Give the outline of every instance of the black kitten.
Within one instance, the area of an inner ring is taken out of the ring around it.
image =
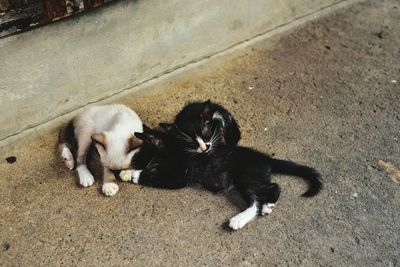
[[[181,140],[186,143],[186,151],[190,153],[207,153],[213,150],[213,147],[218,143],[223,143],[230,146],[236,145],[240,139],[240,132],[239,127],[232,115],[223,107],[208,100],[205,102],[194,102],[187,105],[177,114],[174,122],[180,132],[181,130],[181,135],[177,136]]]
[[[138,184],[159,188],[170,189],[176,189],[185,187],[187,185],[185,179],[185,168],[182,163],[183,157],[175,143],[175,140],[164,132],[156,131],[144,126],[144,133],[135,133],[135,136],[143,141],[143,144],[141,149],[135,156],[132,163],[141,174],[137,177],[132,177],[132,182]]]
[[[134,159],[135,168],[142,171],[139,176],[132,177],[132,182],[160,188],[174,189],[181,188],[197,182],[189,177],[189,168],[185,165],[187,162],[186,158],[198,154],[212,154],[216,145],[224,143],[227,147],[236,145],[240,139],[240,132],[239,127],[232,115],[223,107],[208,100],[205,102],[193,102],[185,106],[175,119],[175,123],[182,129],[179,136],[175,135],[171,136],[159,131],[152,130],[144,125],[144,134],[140,133],[134,133],[137,137],[145,142],[141,150]],[[170,128],[168,124],[160,124],[166,131]],[[184,147],[180,146],[181,143],[185,143]]]
[[[322,186],[321,178],[317,171],[309,167],[300,165],[289,161],[274,159],[267,155],[246,147],[236,146],[229,146],[221,142],[215,144],[212,153],[207,153],[187,154],[187,141],[182,142],[182,135],[187,134],[172,124],[168,127],[164,125],[167,129],[170,136],[174,137],[177,142],[176,144],[183,155],[186,155],[182,161],[185,162],[185,177],[186,184],[199,184],[209,191],[216,192],[223,192],[235,188],[241,195],[248,205],[247,209],[230,219],[228,224],[231,229],[236,230],[241,228],[257,216],[271,213],[280,194],[280,189],[278,185],[271,182],[271,174],[284,174],[298,176],[304,179],[308,183],[309,189],[302,195],[306,197],[311,197],[317,194],[321,190]],[[223,125],[221,124],[219,130],[215,130],[216,134],[223,132]],[[191,146],[197,145],[197,140],[193,140]]]
[[[245,147],[235,146],[240,138],[240,131],[231,114],[220,106],[207,101],[206,103],[195,103],[187,105],[176,117],[175,124],[160,124],[167,131],[168,136],[158,132],[150,132],[135,135],[145,143],[137,159],[143,158],[145,162],[152,162],[157,164],[143,164],[144,170],[136,182],[162,188],[179,188],[189,185],[198,184],[213,192],[227,191],[232,188],[236,188],[248,204],[248,208],[229,220],[229,228],[236,230],[241,228],[257,216],[271,213],[280,194],[279,186],[271,181],[271,175],[276,173],[300,176],[309,183],[309,189],[303,196],[310,197],[316,195],[322,187],[320,176],[314,169],[288,161],[273,159],[267,155]],[[146,173],[153,173],[154,175],[143,175]],[[151,155],[156,155],[151,161]],[[146,159],[145,153],[149,153]]]

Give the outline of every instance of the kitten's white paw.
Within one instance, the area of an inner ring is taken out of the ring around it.
[[[111,182],[107,182],[103,184],[102,188],[102,192],[107,196],[112,196],[116,194],[118,192],[119,188],[117,184]]]
[[[143,170],[134,170],[133,173],[132,182],[136,184],[140,183],[139,182],[139,178],[142,171]]]
[[[261,212],[261,215],[266,215],[266,214],[268,215],[272,213],[273,209],[274,207],[275,209],[275,204],[273,203],[265,203],[267,204],[263,204]]]
[[[94,181],[94,177],[93,176],[86,167],[82,166],[81,166],[77,168],[78,173],[80,182],[81,185],[85,187],[89,187],[89,186],[93,185]]]
[[[121,180],[125,181],[125,182],[133,180],[132,179],[132,178],[134,171],[132,170],[122,170],[119,175],[121,179]]]
[[[229,227],[234,230],[238,230],[242,228],[246,225],[248,221],[239,214],[229,220]]]
[[[74,167],[74,161],[73,156],[70,150],[66,145],[62,145],[61,150],[61,157],[63,158],[65,166],[69,169],[72,170]]]
[[[248,208],[230,219],[229,223],[229,227],[234,230],[237,230],[242,228],[248,223],[254,219],[257,215],[257,207],[258,203],[253,203],[253,205]]]

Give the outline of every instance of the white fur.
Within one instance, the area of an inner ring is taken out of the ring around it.
[[[207,148],[205,143],[201,137],[197,136],[196,137],[196,141],[197,141],[199,145],[198,152],[200,152],[200,153],[206,150]]]
[[[107,182],[103,184],[102,188],[102,192],[107,196],[112,196],[116,194],[118,192],[119,188],[117,184],[111,182]]]
[[[234,230],[237,230],[242,228],[248,223],[254,219],[257,215],[257,203],[253,203],[253,205],[242,212],[233,217],[229,220],[229,227]]]
[[[139,148],[127,153],[128,142],[135,132],[143,132],[143,127],[142,122],[137,114],[129,108],[120,104],[97,106],[91,107],[76,117],[74,121],[75,134],[78,144],[77,159],[77,168],[80,184],[85,187],[91,186],[94,182],[94,178],[86,166],[86,158],[89,147],[92,142],[91,135],[102,133],[105,137],[105,142],[106,150],[103,146],[96,144],[96,147],[100,155],[100,160],[103,167],[115,170],[126,169],[130,167],[132,158],[139,150]],[[61,144],[60,147],[63,158],[68,160],[64,162],[68,168],[72,169],[74,165],[72,154],[66,145]],[[108,196],[116,195],[118,189],[118,185],[111,182],[104,182],[102,189],[103,193]],[[129,173],[120,178],[131,180],[133,175]],[[72,163],[69,161],[72,157]]]
[[[78,140],[79,147],[78,150],[78,158],[86,153],[82,150],[85,149],[86,151],[91,142],[91,135],[95,133],[105,133],[107,141],[107,152],[103,151],[99,151],[102,165],[106,167],[117,170],[120,169],[125,169],[130,166],[133,155],[138,152],[139,148],[127,154],[126,153],[127,141],[133,136],[134,132],[143,132],[142,122],[137,114],[129,108],[120,104],[113,104],[115,105],[95,106],[90,108],[81,114],[74,120],[75,134]]]
[[[263,204],[261,212],[261,215],[266,215],[266,214],[268,215],[272,213],[273,209],[274,207],[275,209],[275,204],[271,203],[265,203],[267,204]]]
[[[216,119],[221,121],[222,123],[223,128],[225,126],[225,122],[222,116],[219,112],[215,112],[212,117],[212,119]]]
[[[120,175],[121,180],[126,181],[124,182],[130,181],[132,180],[133,172],[133,170],[122,170],[119,175]]]
[[[139,178],[142,171],[143,170],[133,170],[132,181],[133,183],[138,184],[139,182]]]
[[[205,142],[201,137],[197,136],[196,137],[196,141],[198,142],[199,146],[196,151],[199,153],[208,152],[206,151],[210,149],[212,144],[209,142]],[[207,147],[208,145],[208,149]]]
[[[65,166],[69,169],[71,170],[74,168],[74,164],[75,164],[73,156],[69,148],[64,144],[60,144],[61,157],[63,158]]]
[[[124,181],[131,181],[136,184],[140,183],[139,182],[139,178],[142,171],[143,170],[137,170],[131,169],[133,170],[124,170],[120,172],[120,178]]]
[[[82,166],[78,166],[77,170],[79,178],[80,184],[85,187],[87,187],[91,186],[94,182],[94,178],[93,176],[87,168],[86,165],[80,165]]]

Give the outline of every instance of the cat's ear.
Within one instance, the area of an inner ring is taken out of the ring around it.
[[[168,133],[169,132],[173,129],[174,125],[173,124],[165,123],[159,123],[159,126]]]
[[[129,138],[128,143],[128,151],[131,151],[140,147],[143,143],[143,141],[134,135],[131,135],[133,136]]]
[[[104,132],[100,133],[96,133],[91,136],[92,141],[94,141],[94,142],[99,144],[105,148],[106,146],[107,139],[106,137],[106,133]]]
[[[144,124],[143,125],[143,132],[145,133],[150,132],[153,130],[151,128]]]
[[[206,101],[202,104],[203,106],[201,111],[200,116],[203,121],[210,120],[211,120],[212,115],[211,113],[210,104],[211,106],[211,102],[212,101],[208,100]]]
[[[149,134],[136,132],[134,133],[135,137],[136,137],[144,142],[155,146],[159,148],[163,146],[163,141],[158,137],[152,134]]]

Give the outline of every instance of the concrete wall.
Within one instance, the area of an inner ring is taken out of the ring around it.
[[[89,103],[103,99],[196,60],[224,49],[325,7],[342,1],[336,0],[234,0],[179,0],[158,1],[154,0],[125,0],[80,16],[72,18],[24,33],[0,39],[0,141],[76,109]]]

